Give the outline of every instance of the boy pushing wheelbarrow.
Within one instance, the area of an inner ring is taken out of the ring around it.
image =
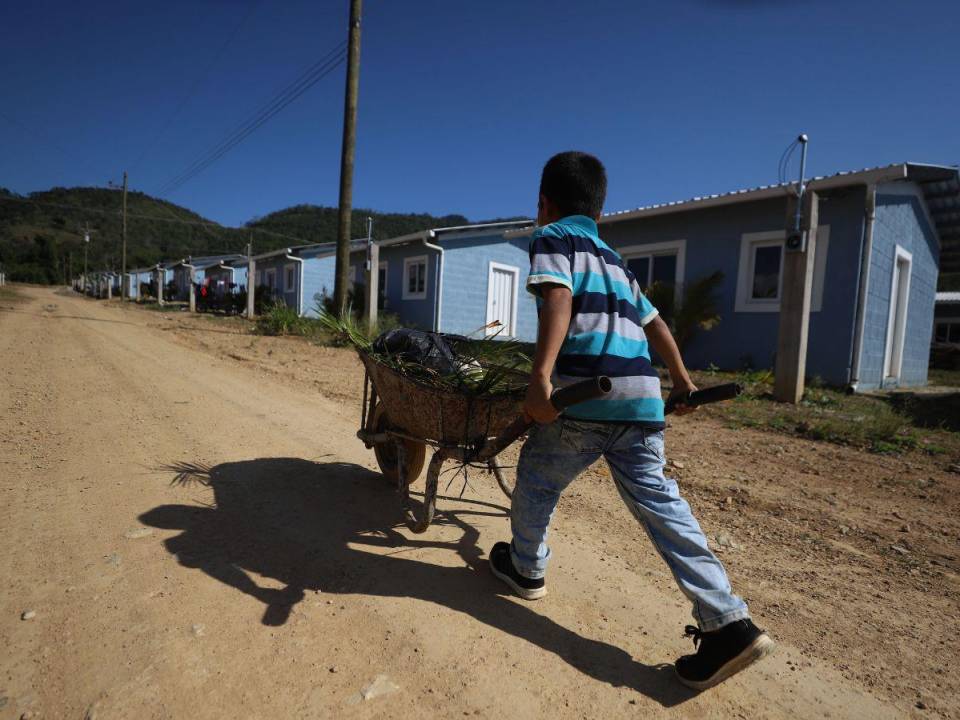
[[[492,572],[522,598],[533,601],[546,595],[545,575],[551,553],[547,543],[547,529],[562,492],[577,476],[602,456],[607,460],[619,493],[672,572],[681,591],[689,598],[697,625],[685,628],[697,651],[676,660],[676,673],[683,684],[700,690],[712,687],[760,659],[774,648],[774,642],[752,623],[746,603],[732,592],[724,567],[709,549],[705,536],[674,480],[664,476],[664,408],[658,376],[650,361],[649,347],[654,349],[668,368],[674,388],[668,401],[680,415],[694,410],[683,401],[695,389],[669,330],[620,258],[599,238],[597,224],[606,194],[606,172],[599,159],[581,152],[565,152],[552,157],[543,168],[538,205],[538,226],[530,245],[531,268],[526,288],[538,298],[539,328],[531,378],[523,406],[527,417],[536,423],[521,451],[511,509],[512,541],[495,543],[488,556]],[[610,377],[613,390],[599,398],[572,406],[560,415],[550,398],[554,388],[601,376]]]

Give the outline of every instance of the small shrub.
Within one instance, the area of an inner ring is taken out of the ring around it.
[[[309,323],[298,315],[296,310],[288,306],[282,301],[276,301],[266,306],[265,311],[256,318],[256,333],[264,335],[303,335],[307,334]]]

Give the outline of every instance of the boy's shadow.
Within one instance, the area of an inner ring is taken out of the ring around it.
[[[416,598],[455,610],[552,652],[582,672],[612,685],[630,687],[669,707],[694,695],[675,680],[671,665],[650,666],[634,661],[627,652],[604,642],[585,638],[525,605],[503,596],[501,584],[490,574],[478,544],[479,532],[463,518],[502,515],[504,508],[474,501],[471,509],[439,511],[435,523],[455,524],[463,533],[456,543],[407,538],[396,530],[400,513],[396,492],[385,484],[382,476],[357,465],[341,463],[317,463],[288,457],[219,464],[212,468],[182,463],[162,468],[175,473],[174,483],[200,482],[213,488],[215,500],[213,506],[163,505],[146,512],[138,518],[148,526],[183,531],[164,543],[182,565],[195,568],[265,603],[264,625],[282,625],[307,590],[318,589],[322,592]],[[421,547],[446,548],[458,554],[467,567],[436,566],[416,559],[401,550]],[[279,581],[284,589],[262,588],[251,578],[250,572]],[[366,552],[361,547],[398,548],[396,553]]]

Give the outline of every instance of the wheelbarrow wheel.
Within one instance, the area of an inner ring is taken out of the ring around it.
[[[374,450],[378,464],[387,483],[394,487],[398,485],[399,474],[398,465],[397,443],[403,443],[406,457],[405,472],[405,483],[410,484],[417,480],[425,464],[426,452],[426,444],[406,439],[399,438],[374,444]],[[387,430],[388,424],[385,412],[382,404],[378,404],[374,410],[373,423],[374,433],[381,433]]]

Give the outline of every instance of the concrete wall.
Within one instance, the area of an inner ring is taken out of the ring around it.
[[[441,327],[442,332],[469,334],[486,323],[490,262],[518,267],[517,320],[516,338],[527,341],[536,341],[537,319],[535,300],[525,289],[529,268],[529,237],[505,240],[501,234],[496,235],[473,236],[444,239],[443,244],[445,251]]]
[[[902,372],[899,385],[904,386],[922,385],[926,383],[933,319],[939,256],[939,244],[928,216],[922,194],[913,183],[897,183],[878,187],[874,230],[860,376],[860,386],[867,389],[896,384],[882,378],[889,321],[891,287],[897,245],[912,254],[912,260]]]
[[[300,272],[299,263],[289,259],[284,254],[256,261],[256,271],[260,277],[259,285],[266,286],[266,273],[272,270],[275,274],[275,281],[273,285],[273,294],[275,299],[281,300],[289,307],[299,310],[299,303],[297,290],[299,282],[299,276]],[[286,282],[286,269],[287,265],[293,265],[295,270],[294,275],[294,281],[292,285]]]
[[[389,247],[380,247],[379,260],[387,263],[387,276],[386,303],[382,312],[398,316],[402,326],[430,330],[434,330],[438,263],[439,252],[426,248],[421,242],[408,245]],[[403,299],[404,267],[404,258],[427,255],[426,295],[424,299]]]
[[[747,365],[758,368],[773,368],[777,343],[779,312],[737,312],[736,307],[737,280],[742,236],[747,233],[780,231],[785,227],[786,197],[616,222],[600,223],[600,236],[615,249],[621,250],[625,247],[685,239],[685,266],[682,283],[695,282],[720,269],[724,277],[718,295],[721,323],[710,331],[699,331],[684,352],[687,363],[693,368],[704,368],[712,363],[724,369],[736,369]],[[807,373],[837,385],[847,383],[851,356],[865,190],[854,187],[821,197],[820,224],[830,226],[821,309],[811,313],[808,350]]]

